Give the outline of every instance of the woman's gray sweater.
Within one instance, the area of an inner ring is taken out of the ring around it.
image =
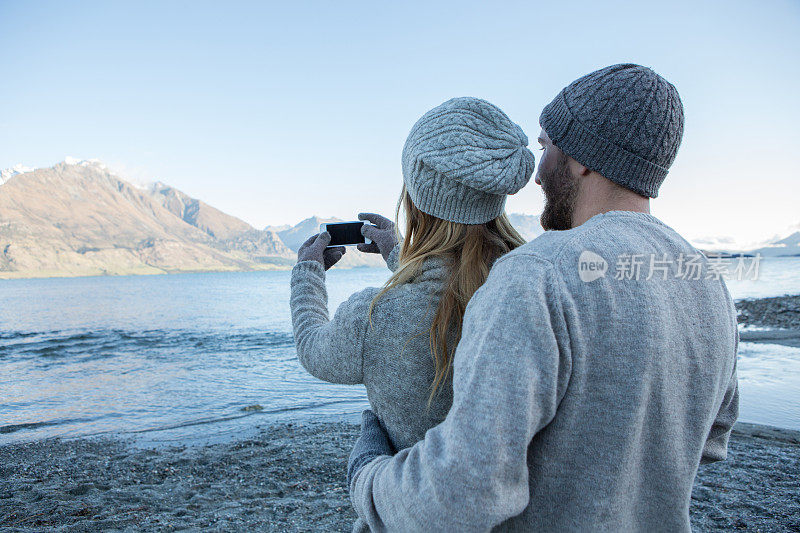
[[[329,320],[324,268],[318,261],[301,261],[294,266],[291,279],[291,308],[294,336],[299,360],[305,369],[315,377],[332,383],[365,385],[371,407],[385,427],[395,448],[399,450],[410,446],[424,437],[426,431],[444,420],[452,403],[452,383],[449,377],[439,390],[427,410],[427,404],[435,372],[434,364],[429,345],[429,331],[448,272],[447,264],[440,258],[428,258],[423,264],[419,273],[409,282],[389,290],[375,304],[370,325],[368,315],[370,305],[380,288],[369,288],[354,294],[338,308],[333,318]],[[398,244],[387,258],[387,267],[396,271],[399,248]],[[456,345],[451,331],[450,346]]]

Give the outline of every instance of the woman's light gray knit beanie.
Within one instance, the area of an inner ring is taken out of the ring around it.
[[[535,162],[533,153],[527,148],[528,139],[520,127],[514,123],[497,107],[483,100],[470,97],[461,97],[449,100],[425,113],[413,127],[405,143],[402,159],[403,178],[408,192],[415,206],[425,213],[445,220],[467,224],[482,224],[502,215],[507,195],[516,193],[527,184],[532,174]]]
[[[617,64],[600,69],[578,79],[567,86],[542,110],[539,123],[555,145],[565,153],[586,167],[597,172],[606,178],[643,196],[655,198],[674,160],[682,138],[684,123],[683,106],[677,90],[672,84],[649,68],[634,64]]]

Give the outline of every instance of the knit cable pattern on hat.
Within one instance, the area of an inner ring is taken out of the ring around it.
[[[484,223],[500,215],[503,210],[506,195],[516,193],[529,182],[535,165],[534,155],[527,147],[528,139],[520,127],[498,108],[485,100],[469,97],[462,97],[449,100],[424,114],[411,130],[403,151],[402,166],[405,183],[415,205],[425,212],[443,219],[469,224]]]
[[[683,106],[677,90],[672,84],[649,68],[634,64],[617,64],[595,71],[576,80],[563,89],[541,114],[540,123],[554,144],[578,162],[617,183],[642,195],[655,198],[675,158],[682,139],[684,124]]]

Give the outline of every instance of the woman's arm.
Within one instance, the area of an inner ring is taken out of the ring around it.
[[[399,262],[399,254],[401,246],[400,244],[396,244],[389,254],[386,259],[387,266],[393,273],[397,270]]]
[[[290,302],[294,335],[298,357],[303,367],[312,375],[328,382],[344,384],[359,384],[363,382],[363,346],[368,324],[367,315],[373,291],[363,291],[355,294],[338,308],[332,320],[328,316],[324,267],[317,261],[300,261],[292,270]]]

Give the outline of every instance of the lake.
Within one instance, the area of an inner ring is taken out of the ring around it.
[[[155,443],[214,442],[246,434],[269,422],[304,419],[346,419],[357,421],[361,410],[368,406],[363,386],[331,385],[309,376],[296,361],[288,303],[290,271],[12,280],[0,281],[0,444],[57,436],[118,435],[146,444]],[[739,358],[741,420],[800,429],[800,349],[768,344],[741,343]],[[732,281],[729,285],[734,298],[800,294],[800,258],[763,260],[758,281]],[[386,269],[331,270],[327,275],[331,309],[365,286],[379,286],[389,277]]]

